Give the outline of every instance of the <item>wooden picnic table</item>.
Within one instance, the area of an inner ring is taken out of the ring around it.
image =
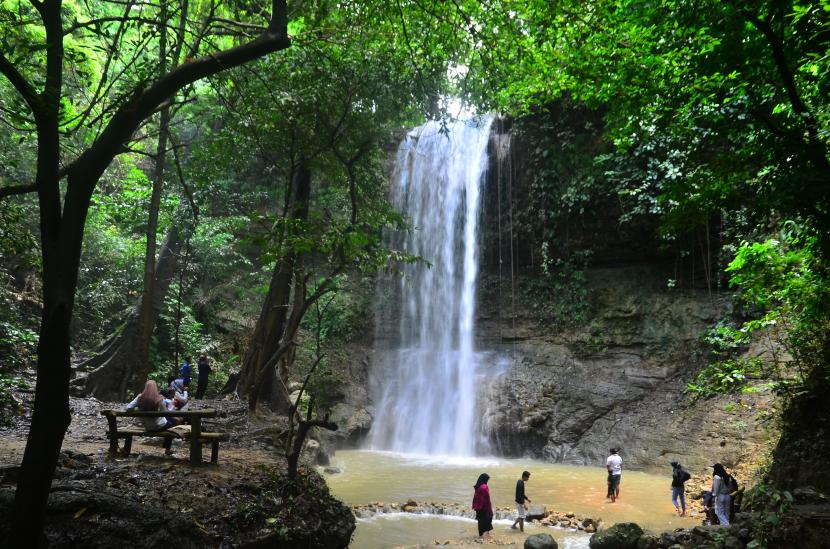
[[[118,429],[117,418],[122,417],[132,418],[151,417],[163,417],[186,418],[190,425],[190,457],[191,464],[199,466],[202,462],[202,441],[208,441],[212,443],[212,451],[211,462],[216,463],[218,459],[218,445],[220,440],[228,440],[227,434],[221,433],[203,433],[201,427],[201,419],[206,418],[212,418],[218,415],[216,410],[210,409],[170,411],[149,411],[104,409],[100,414],[106,417],[109,425],[108,436],[110,440],[110,453],[118,453],[118,438],[125,438],[125,453],[130,454],[132,436],[162,436],[171,437],[176,436],[167,430],[149,431],[142,429]]]

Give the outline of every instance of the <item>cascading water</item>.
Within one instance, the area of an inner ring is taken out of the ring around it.
[[[375,416],[369,440],[372,449],[420,454],[472,456],[486,445],[476,418],[476,390],[482,360],[473,346],[480,190],[488,162],[487,151],[492,116],[473,120],[457,121],[444,128],[436,122],[430,122],[412,131],[400,146],[393,175],[393,198],[395,206],[412,225],[411,231],[389,235],[397,248],[424,259],[429,265],[422,262],[403,266],[403,276],[386,276],[379,282],[378,332],[390,332],[389,323],[398,321],[398,332],[375,339],[379,358],[374,367]]]

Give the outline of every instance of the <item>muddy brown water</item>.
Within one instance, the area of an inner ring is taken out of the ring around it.
[[[607,474],[604,468],[561,465],[527,460],[488,458],[435,458],[359,450],[337,451],[331,463],[342,473],[327,474],[326,479],[334,495],[350,506],[375,502],[402,503],[407,501],[470,504],[475,480],[482,471],[492,476],[489,485],[495,507],[512,507],[516,481],[525,469],[532,473],[525,490],[533,503],[558,512],[572,512],[579,516],[601,519],[606,527],[618,522],[636,522],[644,528],[661,531],[696,525],[699,521],[690,517],[677,517],[670,499],[670,466],[665,475],[623,470],[620,499],[613,504],[605,499]],[[371,549],[383,547],[425,545],[448,542],[455,547],[481,546],[474,541],[477,534],[475,520],[454,517],[400,513],[390,513],[359,520],[351,547],[357,549]],[[551,533],[559,542],[562,548],[588,547],[589,534],[532,524],[527,526],[524,534],[509,529],[512,520],[496,520],[494,524],[494,543],[521,546],[528,535],[536,533]]]

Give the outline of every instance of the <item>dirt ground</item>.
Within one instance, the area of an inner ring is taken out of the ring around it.
[[[72,418],[52,485],[45,534],[50,547],[121,547],[125,540],[143,540],[142,547],[278,547],[346,547],[355,525],[350,510],[331,497],[324,482],[316,473],[301,468],[300,480],[292,484],[285,478],[285,462],[279,452],[281,425],[275,418],[250,418],[240,402],[208,400],[194,402],[193,407],[218,409],[220,417],[204,422],[204,430],[229,432],[231,441],[220,444],[218,465],[206,463],[199,467],[190,467],[188,442],[173,441],[174,455],[165,457],[160,438],[134,439],[131,456],[108,455],[107,424],[100,411],[107,408],[124,408],[122,403],[105,403],[92,399],[71,399]],[[0,540],[9,526],[10,510],[29,425],[31,395],[23,394],[23,411],[9,427],[0,430]],[[209,447],[202,459],[209,460]]]

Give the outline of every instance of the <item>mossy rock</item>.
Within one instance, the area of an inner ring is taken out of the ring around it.
[[[524,549],[558,549],[558,544],[550,534],[534,534],[527,538],[524,543]]]
[[[638,539],[642,536],[644,532],[640,526],[635,523],[618,523],[603,531],[595,534],[590,538],[589,545],[591,549],[637,549]]]

